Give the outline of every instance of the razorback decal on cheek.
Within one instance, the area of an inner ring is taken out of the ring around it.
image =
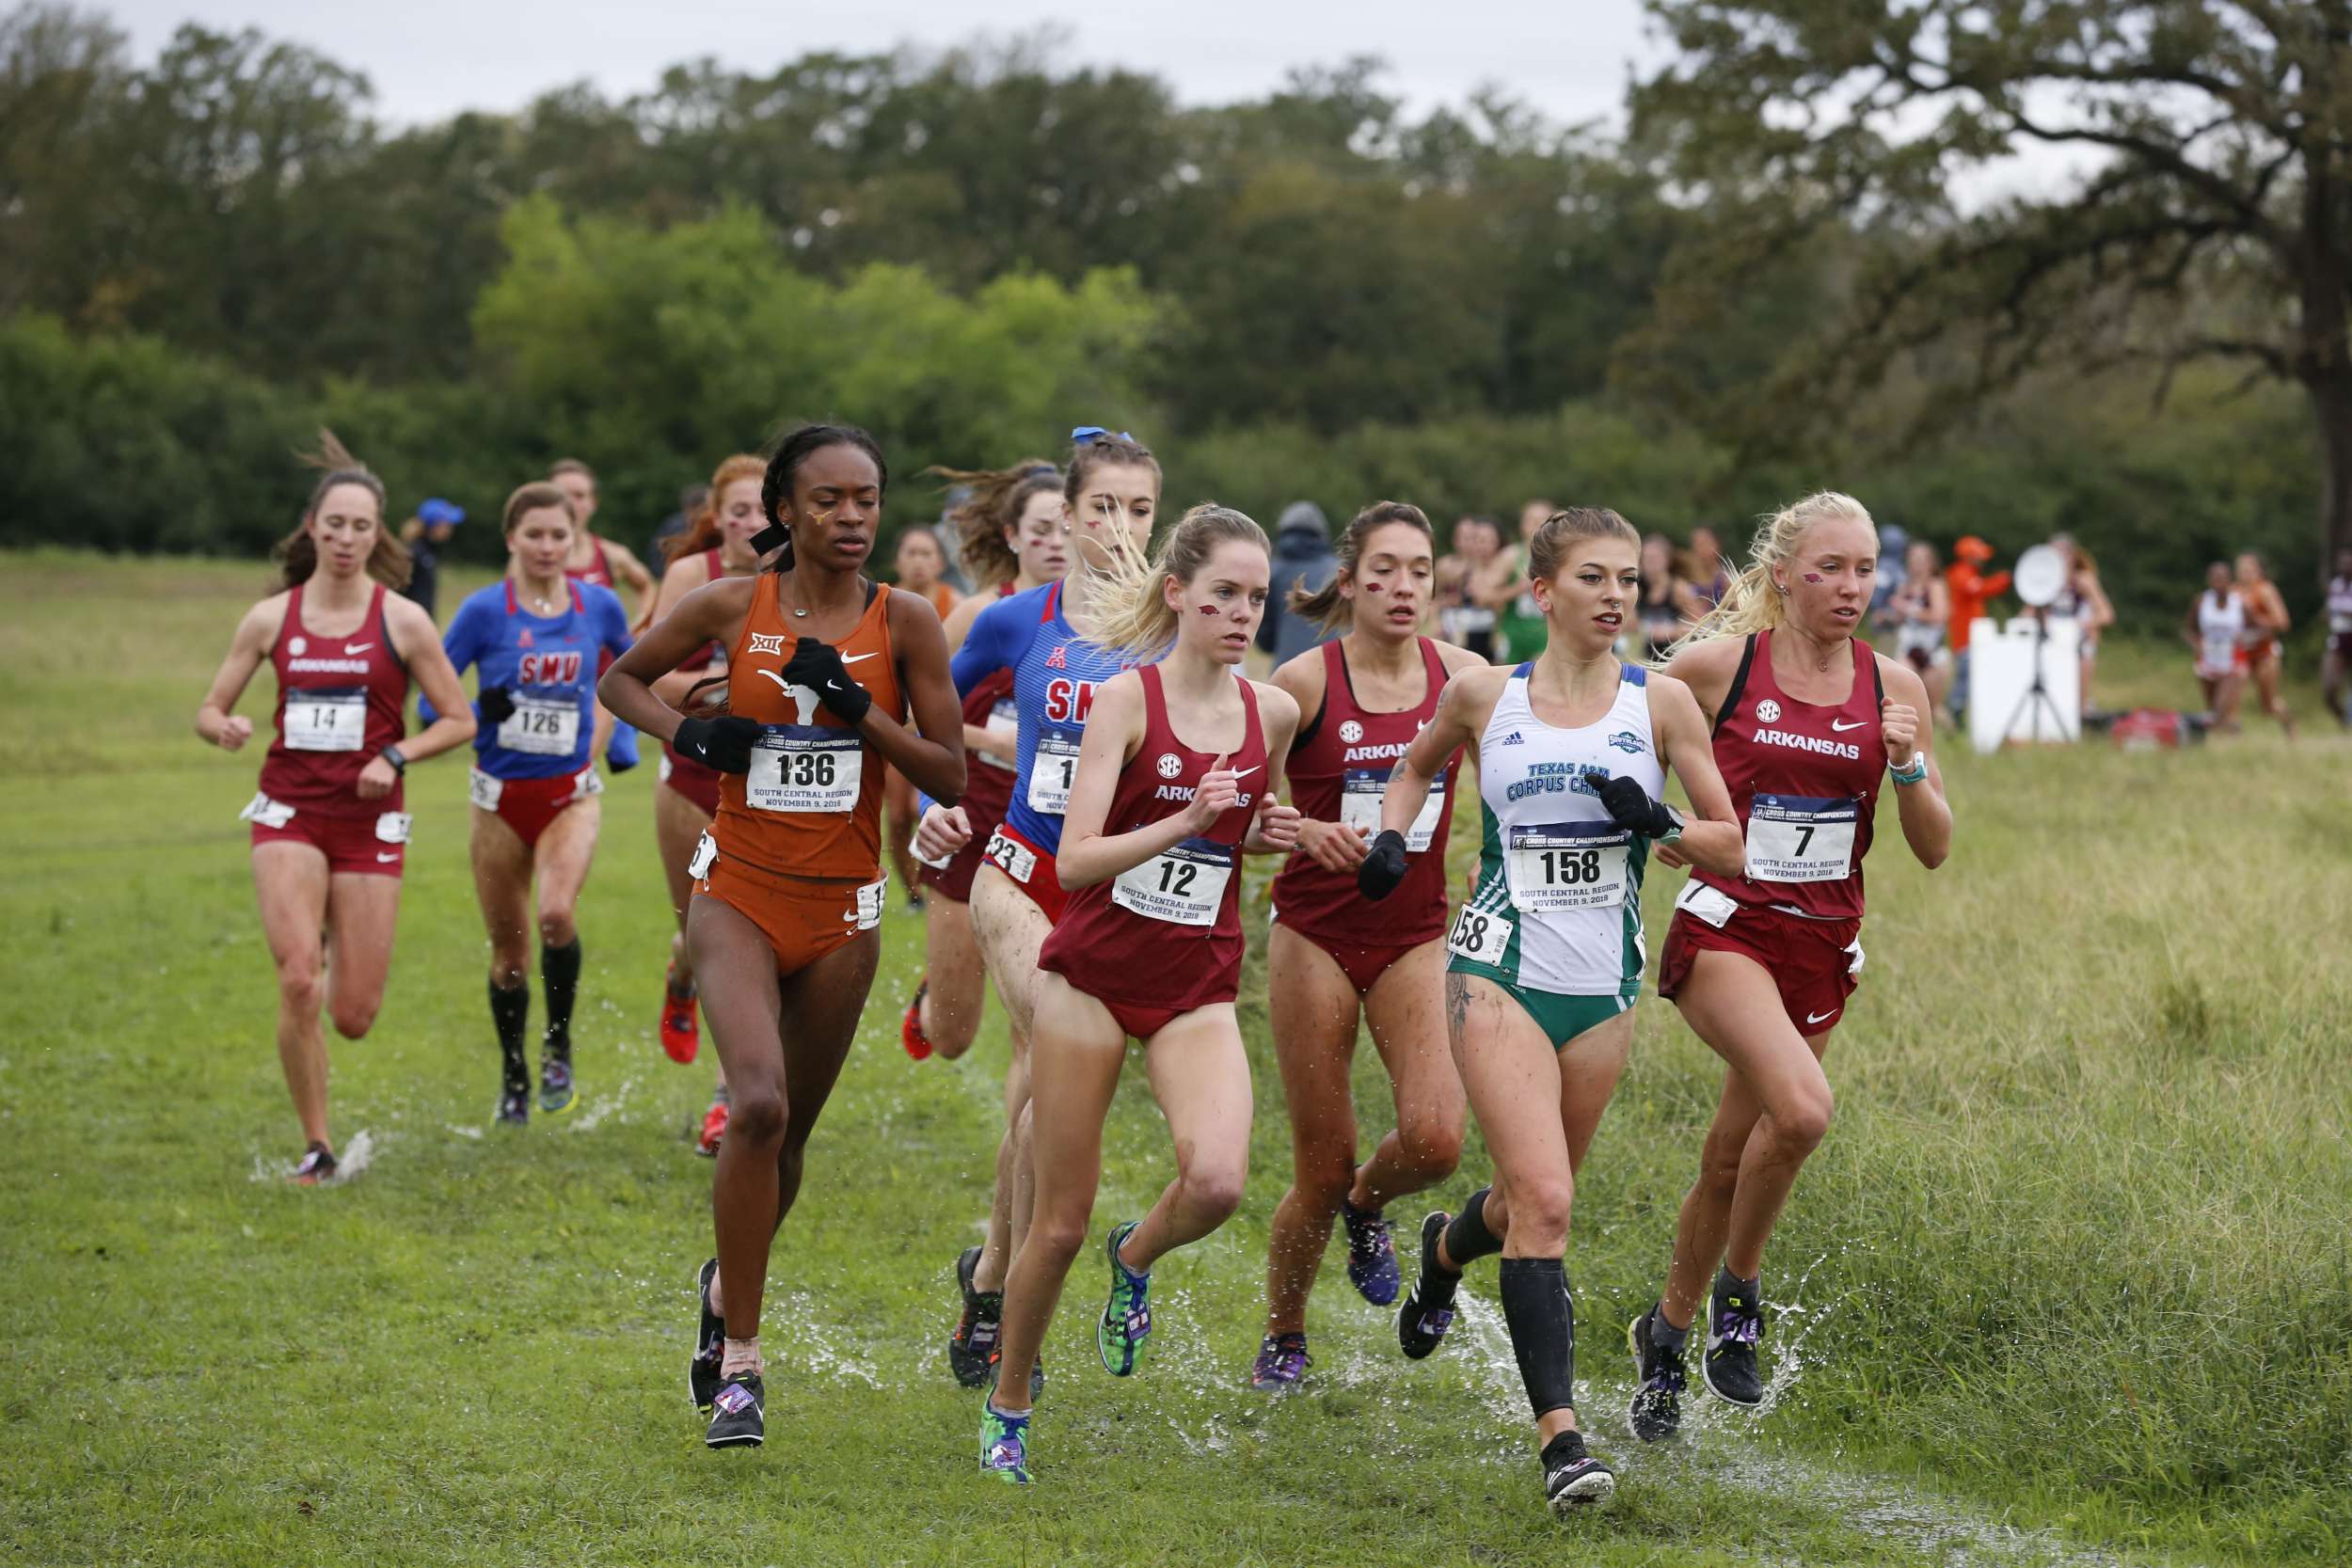
[[[1808,572],[1804,575],[1803,580],[1809,584],[1819,586],[1826,580],[1820,573]]]

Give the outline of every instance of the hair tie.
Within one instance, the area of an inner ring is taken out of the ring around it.
[[[1136,439],[1129,432],[1111,433],[1105,427],[1094,426],[1073,428],[1071,438],[1075,445],[1087,445],[1105,437],[1116,436],[1117,439],[1132,442]]]

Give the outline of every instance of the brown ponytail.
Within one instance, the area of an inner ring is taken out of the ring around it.
[[[370,577],[389,588],[399,590],[407,586],[412,571],[409,549],[386,523],[387,493],[381,480],[348,451],[330,430],[321,428],[317,451],[296,454],[303,465],[322,470],[297,528],[272,550],[272,560],[278,564],[282,587],[291,588],[305,582],[316,573],[316,547],[309,530],[324,499],[333,489],[346,484],[358,486],[372,493],[378,508],[374,541],[365,566]]]
[[[1005,536],[1016,529],[1030,499],[1039,493],[1059,493],[1063,487],[1062,474],[1044,459],[1028,459],[999,470],[957,470],[936,466],[925,471],[954,486],[965,486],[971,493],[946,512],[945,520],[955,533],[957,559],[977,588],[984,591],[1018,578],[1019,556]]]

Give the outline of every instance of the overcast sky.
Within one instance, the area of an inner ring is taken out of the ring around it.
[[[1063,0],[858,0],[818,7],[798,0],[409,0],[364,5],[315,0],[95,0],[130,32],[138,56],[148,59],[183,21],[302,41],[371,78],[378,117],[398,125],[437,119],[464,109],[515,110],[547,88],[585,79],[614,98],[650,87],[665,66],[707,55],[743,71],[763,71],[809,51],[882,52],[906,42],[936,46],[1042,30],[1074,62],[1132,67],[1166,77],[1185,102],[1213,103],[1263,95],[1295,66],[1336,64],[1356,54],[1378,55],[1390,64],[1385,85],[1417,109],[1462,102],[1481,84],[1496,84],[1562,122],[1618,121],[1629,75],[1655,70],[1668,53],[1647,33],[1638,0],[1463,0],[1450,5],[1388,0],[1192,0],[1181,5],[1086,8]],[[2046,154],[1970,181],[1973,193],[2042,183],[2063,177],[2067,161]]]

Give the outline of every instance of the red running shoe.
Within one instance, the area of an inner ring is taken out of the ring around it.
[[[920,984],[902,1019],[901,1037],[902,1045],[908,1055],[918,1062],[932,1056],[934,1048],[923,1031],[921,1023],[921,1007],[928,987],[927,980]]]
[[[666,1054],[675,1061],[683,1065],[692,1063],[698,1054],[699,1034],[696,993],[691,987],[682,992],[675,988],[674,964],[665,982],[665,992],[659,1026],[660,1043]]]
[[[696,1152],[705,1157],[716,1157],[727,1123],[729,1108],[725,1102],[714,1102],[709,1107],[704,1119],[696,1146]]]

